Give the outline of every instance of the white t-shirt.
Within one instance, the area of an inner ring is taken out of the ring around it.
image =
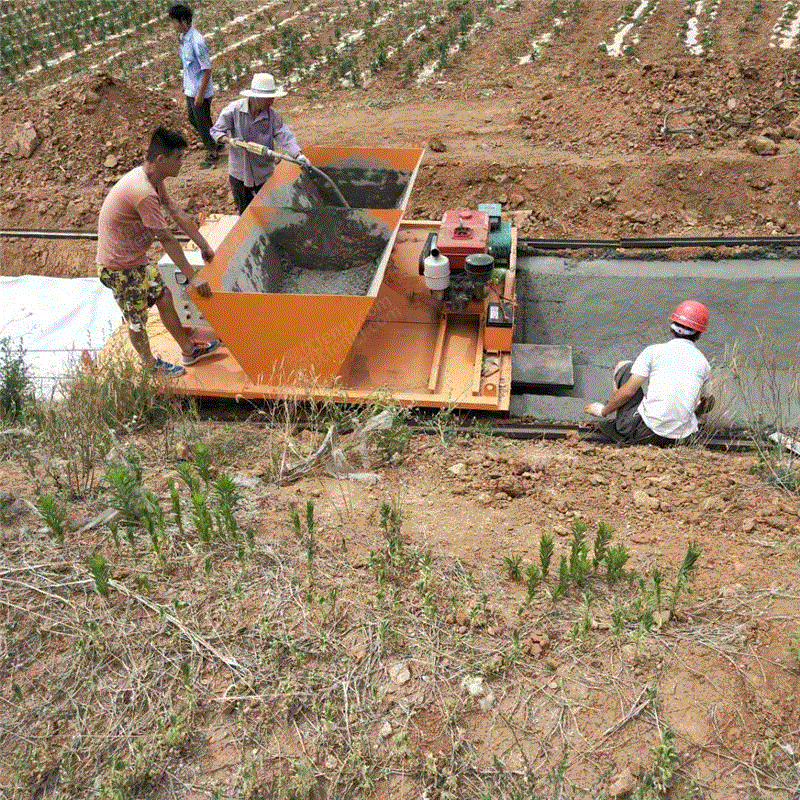
[[[637,410],[645,424],[656,434],[672,439],[681,439],[695,432],[698,426],[694,411],[701,395],[708,395],[707,383],[710,373],[710,366],[707,360],[691,340],[679,338],[674,338],[667,342],[652,345],[644,349],[632,365],[631,374],[649,379],[647,391]]]

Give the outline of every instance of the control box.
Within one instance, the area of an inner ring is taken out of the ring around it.
[[[510,352],[512,343],[514,319],[514,305],[508,301],[492,301],[487,304],[484,332],[484,350],[488,352]]]
[[[474,210],[456,210],[446,212],[442,219],[437,239],[437,247],[440,253],[448,257],[451,269],[463,269],[465,265],[465,260],[468,255],[487,252],[489,233],[489,218],[487,213]]]
[[[478,211],[482,212],[486,212],[489,218],[489,222],[490,232],[498,230],[500,226],[501,222],[502,207],[500,203],[496,203],[482,203],[478,205]]]
[[[176,312],[183,326],[214,333],[210,325],[187,295],[188,280],[181,270],[175,265],[171,257],[166,254],[158,261],[158,268],[162,279],[171,292]],[[205,263],[199,250],[191,250],[184,253],[190,265],[196,269],[200,269]]]

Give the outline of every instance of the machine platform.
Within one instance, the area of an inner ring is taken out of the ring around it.
[[[402,405],[508,411],[511,392],[511,346],[516,298],[516,233],[503,285],[487,288],[487,297],[447,305],[431,293],[419,271],[420,257],[439,221],[403,221],[402,216],[423,152],[419,150],[306,148],[306,154],[335,178],[351,209],[331,206],[323,184],[312,184],[296,165],[282,162],[242,216],[220,218],[201,229],[217,254],[201,271],[213,290],[210,299],[199,298],[171,265],[159,264],[185,325],[194,327],[198,338],[216,335],[225,343],[218,353],[192,366],[173,384],[176,392],[183,395],[259,399],[291,398],[356,402],[389,398]],[[151,313],[148,326],[153,352],[167,360],[180,363],[179,347],[163,328],[156,313]],[[126,335],[114,335],[102,358],[129,348]]]
[[[436,223],[401,223],[395,246],[374,304],[355,338],[338,373],[328,381],[309,373],[296,372],[294,382],[254,383],[225,345],[218,353],[187,369],[186,374],[172,382],[178,395],[258,399],[289,398],[359,402],[390,397],[401,405],[508,411],[511,391],[511,352],[484,353],[484,309],[466,309],[464,314],[439,314],[438,305],[425,287],[418,273],[418,258],[430,231],[436,229]],[[155,313],[151,313],[147,327],[153,351],[169,361],[180,362],[180,350]],[[101,357],[134,357],[123,326],[112,338]],[[209,237],[211,243],[238,218],[222,217]]]

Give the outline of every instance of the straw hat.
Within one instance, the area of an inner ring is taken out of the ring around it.
[[[286,96],[287,92],[281,87],[276,87],[273,75],[269,73],[255,73],[252,79],[251,88],[241,91],[240,95],[245,97],[264,98],[277,98]]]

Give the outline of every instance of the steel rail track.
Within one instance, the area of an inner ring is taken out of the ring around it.
[[[558,250],[597,249],[605,250],[626,249],[664,249],[684,247],[697,248],[738,247],[744,246],[772,248],[777,247],[800,247],[800,236],[741,236],[737,237],[667,237],[600,239],[518,239],[518,253],[522,255],[531,252]],[[97,231],[87,230],[26,229],[18,228],[2,228],[0,232],[0,238],[25,238],[83,240],[97,240]],[[177,240],[188,241],[188,236],[176,235]]]
[[[619,249],[665,249],[686,247],[695,248],[739,247],[743,246],[767,248],[782,247],[800,247],[800,236],[741,236],[737,237],[665,237],[602,239],[518,239],[518,252],[521,256],[530,252],[557,250],[592,249],[612,250]]]
[[[558,440],[577,435],[585,441],[596,443],[608,442],[593,427],[576,423],[560,422],[530,421],[489,414],[474,415],[465,411],[460,417],[467,420],[470,424],[458,424],[449,429],[459,436],[474,436],[476,432],[474,421],[488,422],[491,426],[490,434],[494,437],[521,440]],[[217,398],[203,398],[198,410],[201,418],[232,422],[241,421],[265,427],[281,423],[272,418],[269,400],[266,405],[248,401],[247,405],[227,399]],[[733,452],[753,451],[755,445],[744,430],[724,430],[702,437],[702,444],[709,449]],[[407,424],[414,432],[438,435],[439,428],[426,418],[437,413],[427,409],[417,409],[419,416],[408,420]],[[305,413],[301,408],[296,408],[297,419],[292,425],[299,429],[323,429],[327,422]]]

